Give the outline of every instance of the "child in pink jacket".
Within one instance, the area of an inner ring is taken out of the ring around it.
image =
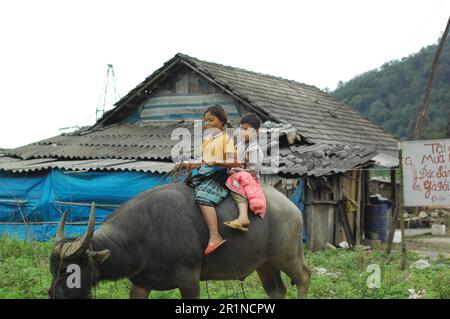
[[[247,114],[240,120],[239,127],[239,139],[236,146],[238,159],[242,166],[230,170],[231,175],[226,182],[227,187],[231,189],[231,194],[239,209],[239,217],[231,221],[223,222],[227,226],[242,231],[248,231],[248,227],[250,223],[248,216],[248,209],[249,205],[254,213],[264,217],[266,205],[264,194],[259,184],[259,171],[262,165],[263,159],[263,153],[257,142],[258,135],[261,122],[259,118],[254,114]]]

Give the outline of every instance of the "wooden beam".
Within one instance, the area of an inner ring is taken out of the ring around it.
[[[356,202],[358,203],[356,218],[356,228],[355,232],[356,234],[355,238],[356,240],[356,244],[361,244],[361,237],[362,239],[361,232],[361,209],[362,211],[361,204],[361,200],[360,202],[362,190],[362,170],[358,170],[360,171],[357,171],[358,175],[358,186],[357,198]]]
[[[0,199],[0,202],[10,203],[23,204],[30,202],[28,201],[30,200],[21,200],[5,199]]]
[[[354,239],[350,225],[348,220],[346,214],[342,200],[339,200],[337,207],[337,210],[340,221],[342,223],[347,241],[348,242],[350,247],[354,247],[355,243],[355,239]]]
[[[60,205],[71,205],[80,206],[91,207],[91,203],[74,202],[60,201],[56,201],[53,203]],[[115,208],[119,207],[121,205],[111,204],[97,204],[96,202],[95,207]]]
[[[391,210],[392,211],[392,215],[390,223],[388,236],[387,241],[387,245],[386,252],[388,255],[391,253],[393,240],[396,228],[397,221],[399,216],[399,213],[397,197],[396,176],[396,174],[395,169],[391,169],[391,200],[392,200],[394,204]]]
[[[365,191],[364,198],[364,203],[365,205],[369,203],[370,188],[369,175],[370,175],[368,169],[364,174],[364,187]]]
[[[309,202],[304,202],[305,205],[318,204],[326,204],[335,205],[339,203],[336,201],[326,200],[322,200],[318,201],[314,200]]]
[[[399,216],[400,210],[398,206],[396,204],[393,212],[393,216],[391,219],[388,236],[387,243],[386,253],[389,255],[391,253],[393,240],[396,228],[396,224]]]
[[[387,245],[386,254],[390,254],[392,249],[392,245],[397,223],[399,211],[397,204],[396,184],[395,175],[395,170],[391,168],[391,172],[390,176],[391,180],[390,182],[391,188],[391,200],[392,200],[394,204],[391,210],[392,214],[390,222],[389,231],[387,241]]]
[[[369,171],[363,169],[361,172],[362,176],[362,193],[360,201],[361,212],[360,223],[360,229],[364,232],[365,227],[364,223],[365,215],[365,207],[368,203],[369,193],[370,193],[369,188]]]
[[[32,222],[28,221],[26,222],[0,222],[0,225],[44,225],[57,225],[61,222],[57,221],[51,222]],[[84,221],[86,222],[66,222],[65,225],[87,225],[88,223],[88,221]],[[95,222],[93,223],[98,225],[103,224],[103,222]]]

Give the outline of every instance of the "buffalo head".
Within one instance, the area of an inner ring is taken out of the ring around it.
[[[52,283],[50,289],[48,290],[49,298],[90,298],[90,293],[91,289],[99,275],[98,266],[109,257],[110,251],[106,250],[95,252],[90,249],[90,244],[94,234],[95,204],[92,202],[88,226],[86,232],[82,237],[74,238],[64,238],[64,229],[67,211],[63,215],[58,227],[57,233],[55,239],[55,244],[50,259],[50,269],[52,276]]]

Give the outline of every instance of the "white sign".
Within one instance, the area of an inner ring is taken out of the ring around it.
[[[450,140],[425,140],[421,141],[414,141],[402,142],[403,187],[404,201],[404,206],[450,206]]]

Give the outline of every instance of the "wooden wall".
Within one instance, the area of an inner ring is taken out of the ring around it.
[[[219,104],[224,108],[230,120],[237,119],[241,117],[245,112],[238,102],[231,97],[209,83],[191,70],[182,70],[174,76],[159,84],[157,89],[152,92],[150,97],[143,101],[138,107],[138,111],[130,115],[127,119],[131,122],[142,121],[157,121],[172,120],[195,119],[202,119],[206,108],[214,104]]]
[[[339,178],[339,189],[338,198],[342,199],[344,195],[355,202],[359,206],[346,211],[346,215],[352,232],[357,244],[361,242],[361,203],[360,203],[362,195],[362,179],[361,171],[357,170],[353,170],[342,174]],[[344,241],[348,241],[345,235],[343,227],[336,216],[335,243],[339,244],[340,242]]]
[[[337,207],[338,201],[343,199],[344,194],[358,205],[353,209],[345,213],[350,226],[352,235],[355,239],[356,245],[362,242],[363,217],[363,212],[360,208],[364,206],[364,177],[361,170],[355,170],[342,174],[338,174],[330,176],[325,179],[321,178],[308,178],[305,189],[305,224],[308,243],[308,248],[314,251],[323,249],[327,243],[337,245],[343,241],[350,241],[346,238],[343,226],[338,216]]]
[[[335,223],[336,189],[338,178],[335,176],[331,176],[325,180],[322,178],[307,178],[305,190],[305,223],[307,239],[307,247],[313,251],[322,249],[328,243],[334,244]]]

